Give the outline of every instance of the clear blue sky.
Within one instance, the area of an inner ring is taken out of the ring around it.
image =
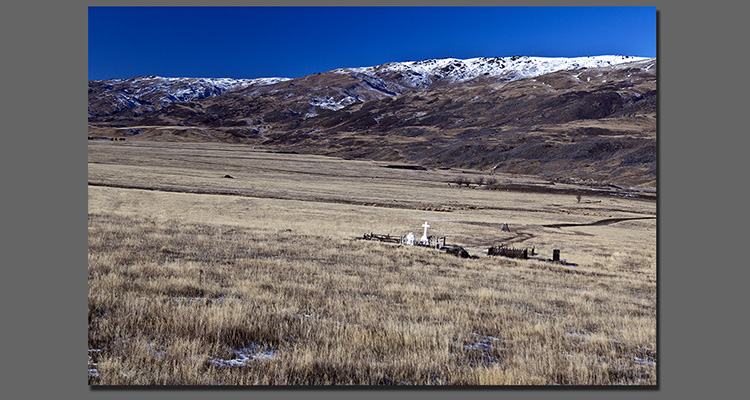
[[[617,54],[648,57],[656,57],[656,7],[88,7],[88,76],[90,80],[155,75],[171,77],[225,77],[230,78],[297,77],[342,67],[372,66],[389,62],[451,57],[464,58],[522,55],[550,57],[570,57]]]

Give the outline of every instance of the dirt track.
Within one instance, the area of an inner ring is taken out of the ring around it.
[[[585,226],[597,226],[608,225],[619,222],[632,220],[651,219],[656,219],[656,217],[632,217],[630,218],[612,218],[604,219],[596,221],[589,223],[566,223],[552,224],[542,225],[543,227],[554,228],[570,227]]]

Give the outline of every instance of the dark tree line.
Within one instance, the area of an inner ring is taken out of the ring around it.
[[[477,177],[473,179],[466,177],[462,176],[458,176],[453,179],[452,183],[454,183],[460,187],[462,186],[471,187],[471,185],[490,187],[497,184],[497,179],[493,178],[486,178],[482,176]]]

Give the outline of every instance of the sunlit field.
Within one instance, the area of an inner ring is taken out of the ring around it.
[[[88,145],[88,382],[93,385],[651,385],[657,384],[656,308],[656,202],[653,197],[630,197],[582,191],[585,187],[546,182],[531,177],[482,174],[475,171],[393,168],[389,163],[267,152],[242,145],[90,141]],[[361,240],[365,233],[420,236],[427,221],[430,235],[445,237],[447,243],[463,246],[475,258],[460,258],[437,249]],[[487,255],[487,248],[501,244],[534,249],[539,256],[526,260]],[[458,177],[490,179],[495,185],[457,186]],[[556,248],[568,264],[548,262]]]

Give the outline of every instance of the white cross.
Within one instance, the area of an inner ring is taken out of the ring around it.
[[[424,232],[422,238],[420,238],[421,243],[422,242],[426,242],[429,240],[427,236],[427,228],[431,226],[429,225],[428,225],[427,221],[421,226],[424,227]]]

